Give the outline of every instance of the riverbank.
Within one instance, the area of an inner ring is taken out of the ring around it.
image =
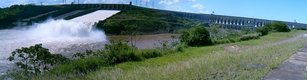
[[[154,79],[152,80],[167,79],[179,80],[182,79],[244,79],[257,80],[261,79],[270,71],[278,67],[281,63],[306,44],[306,38],[298,37],[297,35],[301,35],[306,32],[302,31],[295,30],[288,33],[279,33],[275,32],[256,40],[244,41],[235,43],[223,44],[213,46],[199,47],[193,47],[185,49],[185,51],[160,57],[138,62],[129,62],[113,65],[115,66],[103,67],[96,71],[88,73],[82,76],[74,74],[52,75],[48,75],[38,76],[33,79],[45,79],[49,80],[66,79],[85,79],[89,80],[104,79],[135,80],[136,79]]]
[[[158,34],[142,35],[112,35],[108,36],[108,39],[111,41],[125,41],[129,43],[130,45],[134,45],[136,47],[140,49],[147,49],[151,48],[162,47],[161,44],[164,43],[170,43],[178,41],[178,36],[179,36],[178,34],[164,33],[162,34]]]
[[[263,37],[261,39],[255,40],[246,41],[235,43],[204,47],[194,47],[186,49],[185,52],[178,54],[174,54],[166,56],[148,60],[141,62],[130,62],[121,64],[111,67],[107,67],[91,73],[87,75],[85,79],[95,80],[96,79],[115,79],[124,80],[147,79],[151,79],[155,80],[168,79],[176,80],[189,79],[219,79],[223,80],[227,79],[231,79],[235,80],[239,79],[246,80],[246,79],[253,80],[257,80],[261,79],[270,71],[278,67],[281,63],[306,44],[306,38],[300,37],[305,31],[293,31],[289,33],[273,33]]]
[[[113,35],[107,36],[108,41],[104,42],[100,42],[85,40],[70,41],[62,42],[51,42],[43,43],[43,47],[48,48],[52,53],[61,54],[65,56],[70,58],[76,53],[80,52],[84,52],[87,50],[91,50],[96,51],[102,49],[103,49],[105,44],[109,43],[109,41],[127,41],[135,46],[140,49],[146,49],[158,47],[161,47],[161,43],[166,42],[172,42],[178,40],[172,37],[175,34],[153,34],[151,35],[137,35],[133,36],[125,35]],[[18,36],[13,36],[16,34],[10,34],[16,31],[8,30],[4,31],[2,30],[0,34],[7,35],[11,35],[11,37],[4,37],[0,39],[1,42],[0,47],[2,47],[0,53],[2,54],[0,57],[0,75],[6,74],[6,70],[7,71],[14,68],[14,63],[7,60],[8,57],[13,50],[18,47],[26,47],[31,45],[35,43],[29,42],[31,40],[22,40],[18,41]],[[26,44],[21,44],[21,42],[25,42],[28,41],[28,43]],[[15,43],[16,43],[16,45],[11,45]]]

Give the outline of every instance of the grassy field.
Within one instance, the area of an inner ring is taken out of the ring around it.
[[[107,80],[111,79],[120,80],[164,80],[168,79],[175,80],[197,79],[222,80],[229,80],[227,79],[236,80],[257,80],[261,79],[270,71],[277,68],[281,63],[301,48],[307,43],[306,39],[301,36],[296,36],[307,32],[302,31],[294,30],[289,33],[272,33],[259,39],[234,43],[203,47],[195,47],[187,48],[184,52],[180,53],[173,54],[161,57],[149,59],[144,61],[136,62],[128,62],[115,65],[108,67],[104,67],[96,71],[86,74],[82,74],[77,76],[74,74],[52,75],[48,75],[37,77],[35,79],[51,79],[55,80],[60,79],[76,79],[99,80]]]

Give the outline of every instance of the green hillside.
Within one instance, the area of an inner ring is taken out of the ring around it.
[[[13,23],[14,22],[16,22],[23,19],[28,18],[41,14],[56,10],[60,9],[60,7],[52,6],[43,6],[27,5],[16,5],[6,8],[1,8],[0,11],[0,29],[9,28],[11,28],[8,26],[14,26]]]
[[[97,24],[97,26],[99,29],[103,29],[106,33],[111,34],[131,34],[131,33],[135,34],[139,34],[158,33],[165,33],[174,32],[179,29],[185,28],[189,28],[191,25],[196,23],[196,21],[194,22],[188,19],[185,19],[177,17],[175,15],[167,13],[159,12],[156,10],[149,9],[143,8],[135,8],[137,9],[128,10],[124,10],[117,14],[104,21],[102,21]]]
[[[71,14],[63,19],[72,19],[76,17],[84,15],[101,9],[106,10],[112,10],[116,9],[121,10],[121,12],[111,17],[104,21],[100,21],[97,25],[98,28],[105,30],[109,34],[126,34],[131,33],[135,34],[162,33],[176,32],[178,29],[187,28],[193,24],[197,24],[197,21],[192,21],[188,19],[180,18],[171,13],[166,13],[165,11],[161,11],[152,9],[133,6],[122,4],[84,4],[74,4],[70,5],[51,5],[47,6],[29,5],[16,5],[6,8],[0,9],[0,29],[5,29],[12,28],[18,25],[30,25],[33,23],[42,22],[50,18],[54,18],[77,10],[83,10],[75,14]]]

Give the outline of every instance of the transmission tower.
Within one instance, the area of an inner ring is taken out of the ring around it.
[[[148,7],[148,0],[144,1],[146,2],[146,7]]]

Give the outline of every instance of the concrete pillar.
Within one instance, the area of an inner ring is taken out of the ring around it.
[[[229,25],[228,24],[228,21],[227,19],[225,24]]]
[[[237,25],[240,26],[240,21],[237,21]]]

